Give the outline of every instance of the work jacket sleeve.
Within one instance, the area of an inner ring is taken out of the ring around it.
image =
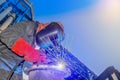
[[[37,26],[36,22],[28,21],[23,21],[25,22],[20,22],[14,25],[9,26],[9,27],[0,33],[0,38],[1,42],[7,46],[7,47],[11,49],[13,45],[18,39],[22,37],[23,38],[29,43],[32,44],[35,30],[35,26]]]
[[[38,27],[38,23],[36,22],[28,21],[26,22],[21,22],[14,25],[10,26],[6,29],[3,31],[2,32],[0,35],[0,39],[2,43],[3,41],[3,45],[4,44],[15,53],[20,56],[23,56],[25,60],[25,61],[32,62],[40,62],[38,63],[45,61],[46,57],[42,51],[36,50],[35,50],[33,46],[35,44],[33,43],[35,39],[36,28]]]

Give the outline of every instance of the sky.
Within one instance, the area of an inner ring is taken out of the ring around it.
[[[89,68],[94,72],[99,75],[103,70],[109,66],[113,66],[120,71],[120,62],[119,64],[120,58],[120,0],[31,0],[34,6],[35,16],[35,20],[45,23],[54,21],[61,22],[64,26],[66,37],[66,38],[63,44],[65,45],[65,47],[69,49],[73,54],[74,55]]]

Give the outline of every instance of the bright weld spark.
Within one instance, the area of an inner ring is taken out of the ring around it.
[[[58,63],[57,68],[58,69],[62,70],[63,69],[65,68],[65,64],[63,63]]]

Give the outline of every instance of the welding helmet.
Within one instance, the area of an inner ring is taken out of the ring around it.
[[[56,45],[61,42],[64,38],[64,30],[62,25],[56,22],[51,22],[53,23],[48,24],[45,28],[38,32],[36,36],[36,41],[37,45],[41,47],[42,48],[46,48],[53,45]]]

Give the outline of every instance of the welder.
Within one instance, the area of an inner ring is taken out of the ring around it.
[[[56,22],[53,22],[45,24],[33,21],[25,21],[12,25],[11,25],[6,29],[2,31],[1,30],[0,37],[0,80],[7,80],[8,77],[10,72],[12,71],[16,64],[20,63],[23,59],[27,62],[37,63],[41,63],[46,61],[46,57],[45,53],[41,50],[34,49],[36,48],[34,47],[39,46],[40,48],[39,42],[40,36],[39,36],[41,31],[46,28],[52,26],[56,26],[60,28],[62,31],[63,29],[63,28],[61,24]],[[12,80],[22,80],[22,78],[20,74],[16,73],[15,72],[11,79]],[[22,64],[18,65],[21,66],[21,65]],[[47,33],[46,31],[45,33]]]

